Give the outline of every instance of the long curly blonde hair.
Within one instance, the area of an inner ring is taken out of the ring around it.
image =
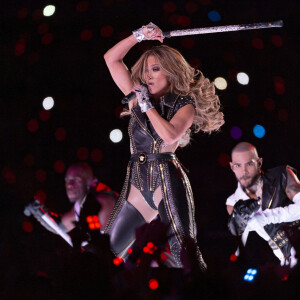
[[[158,60],[162,70],[166,75],[170,83],[169,91],[172,93],[184,96],[190,95],[195,101],[196,107],[196,111],[193,123],[193,131],[196,132],[201,131],[209,133],[216,131],[224,124],[224,118],[223,114],[220,110],[220,102],[218,97],[215,93],[215,88],[213,83],[198,70],[190,66],[183,56],[174,48],[164,45],[160,45],[152,48],[143,53],[139,59],[132,68],[131,71],[132,78],[135,84],[145,83],[144,73],[148,57],[153,56]]]

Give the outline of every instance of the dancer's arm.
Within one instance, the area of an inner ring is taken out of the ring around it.
[[[114,81],[122,92],[126,95],[132,91],[134,84],[131,77],[131,74],[126,65],[124,64],[123,59],[132,47],[138,43],[137,37],[133,34],[119,42],[105,53],[104,58],[109,70],[112,77]],[[144,26],[140,29],[144,35],[145,39],[158,40],[162,42],[163,39],[161,30],[155,25],[150,23],[146,26]],[[151,31],[148,31],[148,27],[149,25],[155,28]],[[133,104],[131,100],[129,103],[129,108],[131,108]]]

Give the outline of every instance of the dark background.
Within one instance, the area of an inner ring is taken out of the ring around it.
[[[42,270],[45,252],[50,258],[60,240],[41,228],[35,220],[26,218],[23,214],[23,207],[37,195],[52,210],[61,213],[70,208],[64,190],[64,172],[72,162],[80,160],[90,163],[99,179],[117,192],[121,190],[129,154],[129,140],[127,136],[127,119],[119,119],[121,93],[112,80],[104,62],[103,55],[107,50],[133,30],[151,21],[166,31],[180,29],[284,20],[284,27],[164,39],[165,43],[179,50],[192,65],[198,68],[211,80],[221,76],[227,80],[228,86],[226,90],[217,90],[225,117],[225,124],[218,133],[194,135],[191,144],[176,154],[188,170],[194,194],[200,247],[212,263],[229,261],[229,256],[234,250],[227,229],[226,198],[234,192],[236,185],[235,179],[228,166],[230,152],[237,142],[246,141],[253,143],[264,160],[263,168],[268,168],[283,164],[289,164],[299,169],[299,121],[300,117],[299,92],[299,16],[300,4],[298,0],[263,0],[225,1],[203,0],[179,1],[128,1],[124,0],[84,1],[6,1],[1,3],[1,105],[0,109],[1,193],[1,221],[3,221],[1,253],[14,267],[10,278],[16,277],[20,269],[25,268],[28,272]],[[160,42],[143,42],[132,49],[125,59],[129,69],[143,50]],[[111,143],[108,132],[116,128],[122,129],[124,139],[119,143]],[[42,107],[42,100],[48,96],[54,97],[55,105],[46,115]],[[248,73],[250,80],[249,85],[239,85],[234,74],[241,71]],[[255,137],[252,130],[255,124],[263,125],[267,132],[263,138]],[[48,3],[56,6],[55,14],[50,17],[43,17],[41,12]],[[242,131],[242,136],[236,140],[229,134],[233,126],[238,126]],[[211,21],[207,15],[212,9],[218,11],[221,17],[220,21]],[[35,262],[32,266],[32,255]]]

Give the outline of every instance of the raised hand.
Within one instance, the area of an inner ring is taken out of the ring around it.
[[[133,31],[133,34],[139,42],[146,40],[159,40],[162,44],[164,38],[162,30],[156,25],[151,22],[147,25],[145,25],[138,29]]]
[[[150,109],[154,108],[153,107],[149,97],[149,92],[147,86],[143,85],[137,85],[139,86],[134,86],[134,90],[136,93],[138,101],[138,103],[140,107],[142,112],[144,113]]]

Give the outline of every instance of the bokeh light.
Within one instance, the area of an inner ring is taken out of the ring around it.
[[[278,119],[282,122],[284,122],[288,120],[288,114],[287,110],[283,109],[280,109],[278,112]]]
[[[236,139],[240,139],[242,135],[242,130],[237,126],[235,126],[231,128],[230,133],[232,137],[232,138]]]
[[[66,138],[66,133],[67,135],[65,128],[61,127],[59,128],[57,128],[55,132],[55,136],[56,140],[60,141],[64,141]]]
[[[63,174],[66,168],[66,166],[64,162],[60,160],[57,160],[54,164],[54,168],[55,172],[59,173],[61,174],[62,172]]]
[[[112,26],[111,25],[108,25],[104,26],[101,28],[100,35],[103,37],[109,37],[113,34],[114,30]]]
[[[248,96],[249,95],[243,94],[239,94],[238,97],[238,103],[242,106],[248,106],[250,102],[250,100]]]
[[[84,12],[88,10],[89,6],[89,2],[87,1],[82,1],[78,2],[76,6],[76,10],[79,12]]]
[[[51,33],[47,33],[43,35],[42,38],[41,42],[43,45],[47,45],[51,44],[54,38],[53,34]]]
[[[254,135],[258,138],[262,138],[264,137],[266,132],[265,128],[261,125],[258,124],[253,127],[253,131]]]
[[[227,82],[225,78],[221,77],[217,77],[216,79],[215,77],[214,84],[215,85],[217,89],[221,90],[225,90],[227,87]]]
[[[192,49],[194,47],[195,43],[194,39],[190,37],[184,37],[186,38],[182,38],[181,43],[182,46],[187,49]]]
[[[221,15],[219,14],[220,13],[214,10],[213,10],[208,13],[208,17],[211,21],[216,22],[220,21],[221,19]]]
[[[46,110],[49,110],[53,108],[54,104],[54,99],[51,97],[46,97],[43,101],[42,106],[43,104],[43,108]]]
[[[33,226],[31,222],[29,221],[24,221],[22,225],[23,230],[28,233],[31,233],[33,230]]]
[[[103,154],[101,150],[97,149],[93,149],[91,152],[90,157],[91,155],[91,160],[95,162],[100,162],[103,158]]]
[[[255,49],[259,49],[260,50],[264,48],[264,44],[262,39],[258,38],[254,38],[252,41],[252,45]]]
[[[150,279],[149,282],[149,288],[153,290],[158,288],[159,286],[159,284],[157,280],[155,279]]]
[[[171,1],[167,1],[169,2],[165,2],[163,5],[163,10],[164,10],[168,13],[173,13],[176,9],[177,8],[175,3]]]
[[[55,12],[55,10],[56,10],[54,5],[47,5],[43,10],[43,15],[47,17],[48,17],[52,16]]]
[[[39,126],[38,122],[36,121],[38,120],[32,119],[27,123],[27,127],[30,132],[36,132],[38,130]]]
[[[221,153],[218,158],[218,163],[223,167],[225,167],[229,165],[230,160],[230,156],[226,153]]]
[[[178,16],[177,20],[177,24],[181,26],[186,27],[190,25],[191,21],[189,17],[187,16],[180,16],[182,15]]]
[[[93,35],[93,32],[91,30],[87,29],[83,30],[82,30],[80,34],[80,39],[84,41],[87,41],[91,39]]]
[[[7,182],[7,183],[12,184],[14,184],[16,181],[16,177],[13,171],[7,166],[5,166],[2,170],[2,174],[4,178]]]
[[[266,98],[264,102],[264,106],[267,110],[271,111],[275,109],[275,104],[274,100],[270,98]]]
[[[122,131],[119,129],[115,129],[111,131],[109,136],[110,140],[114,143],[117,143],[121,141],[123,137]]]
[[[185,7],[187,12],[191,14],[192,14],[198,11],[199,8],[197,4],[191,1],[189,1],[187,2]]]
[[[237,75],[237,81],[242,85],[247,85],[249,82],[249,76],[245,73],[243,72],[239,72]]]
[[[81,147],[79,148],[78,148],[77,152],[77,156],[79,160],[87,160],[89,155],[89,150],[85,147]]]
[[[274,88],[276,93],[280,95],[283,95],[285,92],[285,82],[283,78],[279,76],[276,76],[274,79]]]
[[[273,44],[277,47],[281,47],[283,43],[282,37],[278,35],[272,35],[272,36],[271,40]]]
[[[47,175],[45,171],[41,169],[38,169],[36,172],[36,177],[39,182],[43,182],[46,181]]]
[[[26,46],[26,42],[25,39],[20,39],[17,43],[15,47],[15,55],[18,56],[22,55],[25,51]]]

